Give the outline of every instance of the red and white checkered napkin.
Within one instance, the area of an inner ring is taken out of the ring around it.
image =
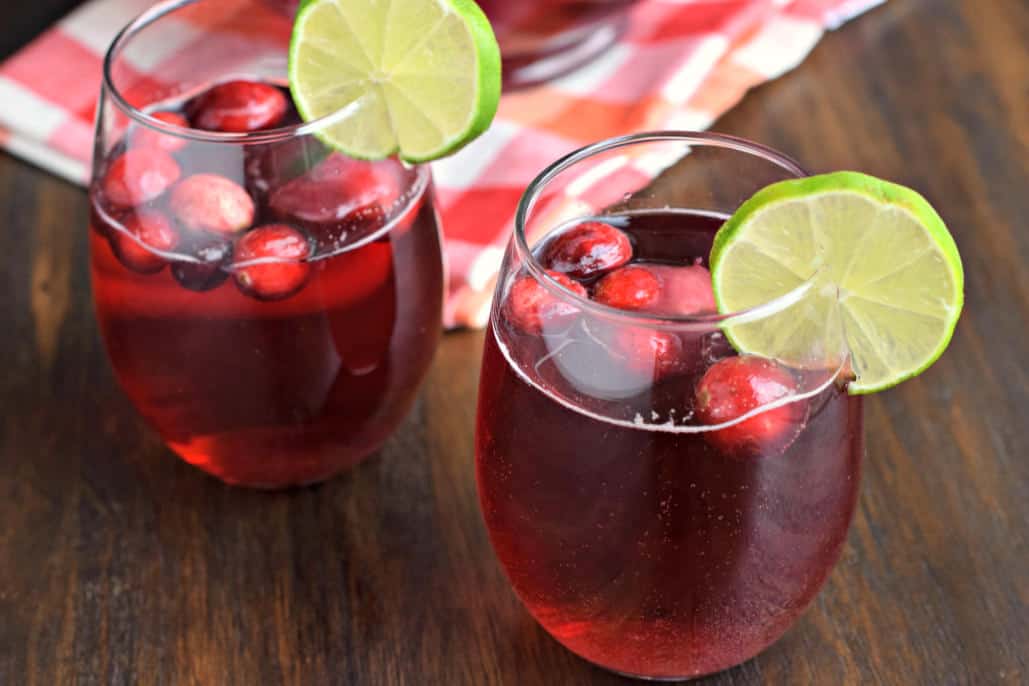
[[[495,123],[488,132],[457,155],[434,164],[451,276],[444,320],[448,326],[483,326],[487,320],[490,295],[521,192],[538,172],[559,157],[587,143],[636,131],[660,129],[705,129],[755,85],[781,75],[801,62],[825,32],[885,0],[643,0],[634,8],[629,30],[619,43],[591,65],[544,86],[505,94]],[[155,0],[91,0],[0,66],[0,144],[12,152],[77,183],[87,183],[102,56],[116,32]],[[179,41],[164,41],[153,59],[133,67],[158,74],[166,60],[175,60],[175,50],[194,43],[201,27],[182,26]],[[642,185],[663,167],[659,160],[633,160],[628,168],[606,172],[638,174]],[[575,183],[568,192],[589,193],[591,189]]]

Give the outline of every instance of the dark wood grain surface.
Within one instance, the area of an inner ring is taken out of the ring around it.
[[[391,684],[628,684],[576,659],[535,626],[511,592],[490,549],[477,509],[473,471],[472,436],[481,333],[447,335],[415,411],[378,457],[326,485],[277,495],[230,489],[175,459],[137,417],[107,365],[91,310],[86,254],[84,193],[6,155],[0,159],[0,223],[6,258],[1,275],[0,394],[0,683],[4,686],[71,684],[251,685]],[[867,402],[868,457],[860,506],[843,558],[813,607],[784,639],[756,659],[703,684],[1029,684],[1029,431],[1027,427],[1029,347],[1029,4],[1023,0],[894,0],[829,36],[797,71],[756,91],[716,127],[788,151],[813,169],[856,168],[916,186],[941,210],[962,249],[967,275],[967,309],[947,356],[924,376]],[[5,48],[26,40],[42,21],[74,4],[66,0],[39,0],[0,7]]]

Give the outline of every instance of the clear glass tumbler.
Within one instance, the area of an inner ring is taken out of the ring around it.
[[[716,231],[744,200],[769,183],[804,174],[795,162],[758,144],[715,134],[653,133],[605,141],[568,156],[544,171],[526,191],[497,288],[485,348],[477,421],[476,462],[481,508],[494,548],[518,596],[542,626],[569,649],[593,663],[629,676],[674,680],[697,677],[737,665],[769,646],[795,622],[826,580],[841,552],[857,499],[863,444],[861,399],[846,394],[846,354],[819,343],[787,360],[740,353],[729,343],[733,327],[751,325],[768,317],[796,316],[797,296],[812,286],[811,274],[795,291],[747,312],[717,315],[707,261]]]
[[[376,162],[357,161],[326,148],[317,138],[324,121],[302,123],[289,98],[286,74],[290,21],[258,0],[170,0],[156,4],[119,34],[107,56],[97,124],[91,202],[90,240],[93,293],[101,332],[120,383],[138,410],[181,458],[229,483],[269,489],[316,482],[344,470],[378,449],[403,419],[429,366],[440,335],[443,282],[440,236],[429,170],[392,159]]]

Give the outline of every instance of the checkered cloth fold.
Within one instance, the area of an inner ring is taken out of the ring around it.
[[[752,87],[787,72],[801,62],[825,32],[885,0],[642,0],[633,9],[628,31],[616,45],[586,68],[542,86],[506,94],[492,128],[456,156],[434,163],[450,273],[445,318],[448,327],[485,325],[495,276],[511,229],[518,197],[535,175],[558,157],[595,140],[644,130],[671,129],[705,130]],[[79,184],[87,183],[102,57],[118,29],[153,4],[153,0],[90,0],[0,66],[0,143],[9,151]],[[162,66],[211,27],[182,25],[165,37],[157,54],[136,67],[144,74],[160,74]],[[646,177],[658,169],[646,161],[632,170]]]

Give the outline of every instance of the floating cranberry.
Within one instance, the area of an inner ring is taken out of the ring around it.
[[[701,379],[696,388],[696,415],[705,425],[712,426],[731,422],[746,414],[797,393],[797,380],[791,372],[776,362],[762,357],[748,355],[723,359],[710,367]],[[798,401],[763,411],[749,419],[715,431],[703,434],[711,444],[728,455],[737,457],[760,456],[770,457],[783,453],[800,433],[806,420],[807,406],[806,402]]]
[[[278,300],[288,297],[301,289],[310,275],[311,267],[307,260],[312,254],[310,242],[306,236],[299,231],[287,225],[265,225],[245,234],[236,245],[234,262],[235,268],[235,280],[242,291],[260,300]]]
[[[279,89],[266,83],[238,80],[219,84],[196,99],[189,107],[193,126],[199,129],[221,132],[246,133],[274,127],[280,123],[287,111],[289,104],[285,94]]]
[[[645,309],[649,311],[668,315],[692,315],[716,312],[716,308],[710,271],[700,265],[683,266],[653,265],[649,268],[662,284],[658,298]]]
[[[582,279],[589,278],[625,265],[632,259],[633,253],[632,245],[627,235],[615,227],[601,222],[592,221],[579,224],[561,233],[549,241],[544,248],[541,258],[544,265],[549,269]]]
[[[139,127],[132,136],[132,146],[137,147],[147,147],[159,149],[173,154],[187,145],[188,141],[181,137],[168,134],[151,128]],[[156,112],[149,115],[165,123],[184,128],[189,128],[189,122],[183,115],[173,112]]]
[[[163,150],[145,147],[128,150],[112,162],[103,180],[102,189],[105,196],[113,205],[124,207],[136,207],[156,199],[164,193],[179,179],[181,172],[179,165],[173,157]]]
[[[108,232],[113,252],[126,267],[141,274],[151,274],[161,271],[167,262],[166,258],[154,251],[167,252],[175,250],[180,240],[179,234],[171,222],[161,213],[154,211],[141,211],[130,214],[124,221],[122,230],[114,229]]]
[[[626,310],[646,310],[659,300],[662,282],[648,267],[637,265],[627,265],[604,276],[595,286],[593,297],[596,301],[615,308]]]
[[[183,259],[172,264],[171,271],[176,281],[186,289],[198,292],[206,292],[220,286],[228,277],[228,272],[225,268],[232,255],[232,243],[225,238],[210,234],[196,233],[186,237],[184,248],[188,253],[189,260]]]
[[[525,334],[538,335],[542,333],[557,333],[568,328],[580,311],[574,304],[562,300],[546,289],[537,279],[530,275],[524,275],[517,278],[512,285],[504,305],[504,310],[507,318],[516,329]],[[565,289],[582,297],[586,297],[587,293],[583,286],[560,272],[546,272]]]
[[[615,331],[610,344],[617,363],[629,368],[635,375],[648,377],[655,382],[670,376],[688,371],[688,366],[681,338],[674,333],[654,330],[638,326],[620,325]]]
[[[227,178],[212,174],[196,174],[185,179],[175,187],[171,194],[170,209],[179,221],[186,227],[193,230],[226,235],[238,233],[250,227],[254,221],[255,205],[249,194],[239,185]]]
[[[323,250],[330,250],[334,247],[376,230],[384,225],[401,193],[396,161],[371,162],[355,160],[340,154],[333,154],[307,173],[274,190],[270,195],[269,204],[272,211],[279,219],[301,225],[309,231]]]

